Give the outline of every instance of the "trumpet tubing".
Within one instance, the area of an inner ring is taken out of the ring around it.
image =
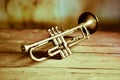
[[[58,28],[58,27],[53,28],[49,29],[48,30],[48,31],[50,35],[50,37],[41,41],[34,43],[30,45],[23,45],[21,46],[22,50],[22,51],[27,52],[28,52],[33,60],[37,61],[41,61],[47,59],[56,55],[56,54],[60,54],[62,58],[64,58],[70,55],[71,53],[72,55],[72,53],[69,47],[70,47],[78,43],[79,42],[89,38],[90,34],[94,34],[92,33],[96,32],[98,25],[98,21],[97,17],[93,15],[93,14],[89,12],[86,12],[82,14],[79,18],[78,23],[79,25],[71,29],[65,30],[67,31],[61,32]],[[52,41],[54,46],[54,47],[50,49],[47,50],[48,57],[44,57],[44,56],[41,58],[36,58],[33,54],[33,50],[50,42]],[[67,41],[64,38],[64,36],[66,36],[75,32],[77,30],[78,30],[82,32],[82,35],[83,37],[78,36],[78,37],[73,38]]]

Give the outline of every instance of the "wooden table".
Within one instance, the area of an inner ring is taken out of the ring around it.
[[[27,44],[35,42],[43,39],[49,36],[45,30],[40,30],[36,29],[32,30],[28,29],[25,30],[0,30],[0,80],[68,80],[66,79],[71,80],[120,80],[120,32],[101,31],[97,31],[95,34],[91,35],[90,39],[84,41],[71,48],[73,54],[66,58],[61,60],[53,59],[49,59],[42,62],[36,62],[32,60],[31,59],[29,55],[22,52],[20,46],[23,44]]]

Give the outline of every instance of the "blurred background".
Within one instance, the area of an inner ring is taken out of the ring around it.
[[[0,29],[36,29],[34,28],[43,29],[50,28],[53,26],[58,26],[63,28],[64,29],[70,28],[78,25],[77,22],[80,15],[81,14],[84,12],[91,12],[97,16],[99,20],[99,24],[100,24],[99,30],[116,31],[120,31],[120,0],[0,0]]]

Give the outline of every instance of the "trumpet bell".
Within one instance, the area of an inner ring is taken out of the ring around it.
[[[96,16],[89,12],[86,12],[81,15],[80,16],[78,20],[78,24],[81,25],[79,24],[84,23],[84,27],[85,25],[90,34],[93,34],[95,31],[96,33],[96,31],[98,27],[98,20]]]

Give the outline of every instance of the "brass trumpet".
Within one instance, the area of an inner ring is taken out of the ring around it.
[[[96,32],[98,25],[98,20],[96,16],[89,12],[86,12],[84,13],[79,17],[78,22],[79,25],[71,29],[69,29],[65,31],[61,32],[58,28],[59,27],[51,28],[53,29],[48,29],[48,31],[51,37],[48,38],[38,42],[34,43],[30,45],[23,45],[21,46],[22,50],[22,51],[27,52],[29,53],[31,58],[36,61],[41,61],[47,59],[56,55],[56,54],[60,54],[61,57],[64,58],[71,54],[72,54],[72,53],[69,47],[70,47],[78,43],[79,42],[89,38],[90,34],[94,34],[92,33]],[[33,50],[50,42],[52,41],[54,46],[54,47],[50,49],[47,50],[48,57],[46,57],[36,58],[33,54]],[[66,41],[64,37],[65,36],[69,35],[70,34],[71,34],[77,30],[80,31],[81,29],[82,37],[78,36]]]

